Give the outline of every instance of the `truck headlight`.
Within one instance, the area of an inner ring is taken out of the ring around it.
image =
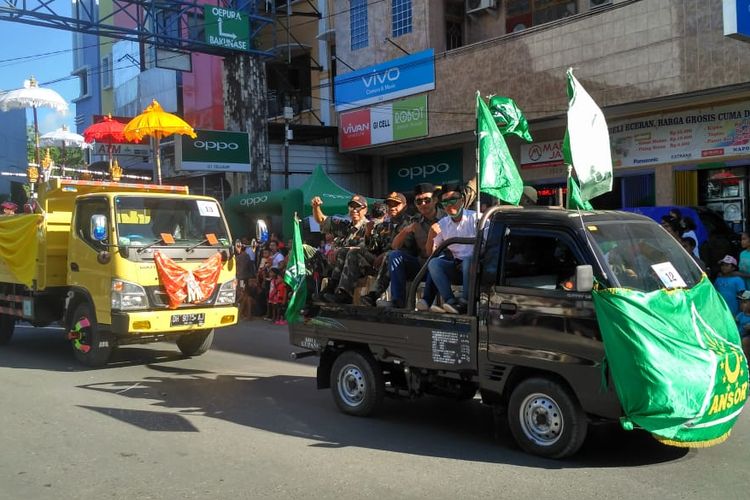
[[[222,284],[218,292],[215,302],[216,305],[229,304],[234,304],[236,301],[236,289],[237,283],[235,279],[233,279]]]
[[[148,299],[144,288],[140,285],[117,279],[112,280],[111,297],[111,306],[112,310],[138,310],[148,308]]]

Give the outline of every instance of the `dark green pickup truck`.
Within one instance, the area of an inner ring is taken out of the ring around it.
[[[290,325],[290,343],[304,349],[295,356],[318,355],[317,388],[331,388],[335,402],[342,412],[362,417],[376,412],[385,395],[411,398],[426,394],[446,396],[461,400],[481,396],[482,403],[492,405],[498,415],[507,415],[509,427],[518,445],[527,452],[557,459],[577,452],[584,440],[590,423],[618,420],[623,410],[603,368],[604,351],[591,294],[594,281],[605,287],[625,287],[647,291],[661,287],[649,266],[670,260],[690,287],[701,279],[701,271],[679,244],[652,220],[632,213],[595,211],[579,213],[556,208],[494,207],[484,214],[478,238],[446,240],[434,255],[452,243],[474,244],[473,274],[467,315],[454,315],[415,311],[416,286],[427,266],[412,284],[409,303],[405,309],[387,309],[346,305],[313,304],[304,322]]]

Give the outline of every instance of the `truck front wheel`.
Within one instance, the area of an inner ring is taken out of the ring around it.
[[[532,454],[552,458],[563,458],[576,453],[585,440],[588,424],[586,416],[580,406],[565,387],[553,380],[544,378],[530,378],[520,383],[513,392],[509,401],[508,414],[509,427],[517,444],[525,451]]]
[[[385,389],[382,371],[371,355],[351,350],[344,352],[335,359],[331,372],[331,387],[333,398],[339,409],[344,413],[355,416],[369,416],[378,410],[383,400]]]
[[[186,356],[198,356],[203,354],[209,350],[212,344],[214,337],[214,329],[208,330],[201,330],[180,336],[176,342],[179,349]]]
[[[4,345],[8,344],[14,332],[16,320],[15,316],[0,314],[0,345]]]
[[[74,311],[69,331],[69,337],[71,341],[75,357],[82,364],[92,367],[100,367],[105,365],[109,360],[116,347],[116,338],[112,333],[102,329],[97,323],[90,304],[85,302],[77,305]]]

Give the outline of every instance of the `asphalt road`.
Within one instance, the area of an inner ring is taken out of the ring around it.
[[[328,391],[315,390],[315,358],[291,362],[286,328],[255,321],[218,332],[213,350],[198,358],[184,359],[172,343],[121,348],[112,366],[94,370],[78,367],[60,330],[19,327],[11,344],[0,348],[0,499],[213,498],[432,498],[537,498],[744,499],[750,497],[747,471],[750,464],[750,415],[743,414],[730,439],[720,446],[690,451],[662,446],[644,432],[624,432],[614,425],[593,430],[578,456],[559,462],[526,455],[514,446],[509,435],[493,436],[491,413],[477,401],[462,404],[430,397],[415,401],[387,401],[383,412],[377,418],[361,419],[339,414]]]

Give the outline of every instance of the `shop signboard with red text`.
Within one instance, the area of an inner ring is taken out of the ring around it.
[[[380,105],[339,113],[339,144],[342,151],[355,149],[409,139],[428,136],[427,95],[420,95]]]

